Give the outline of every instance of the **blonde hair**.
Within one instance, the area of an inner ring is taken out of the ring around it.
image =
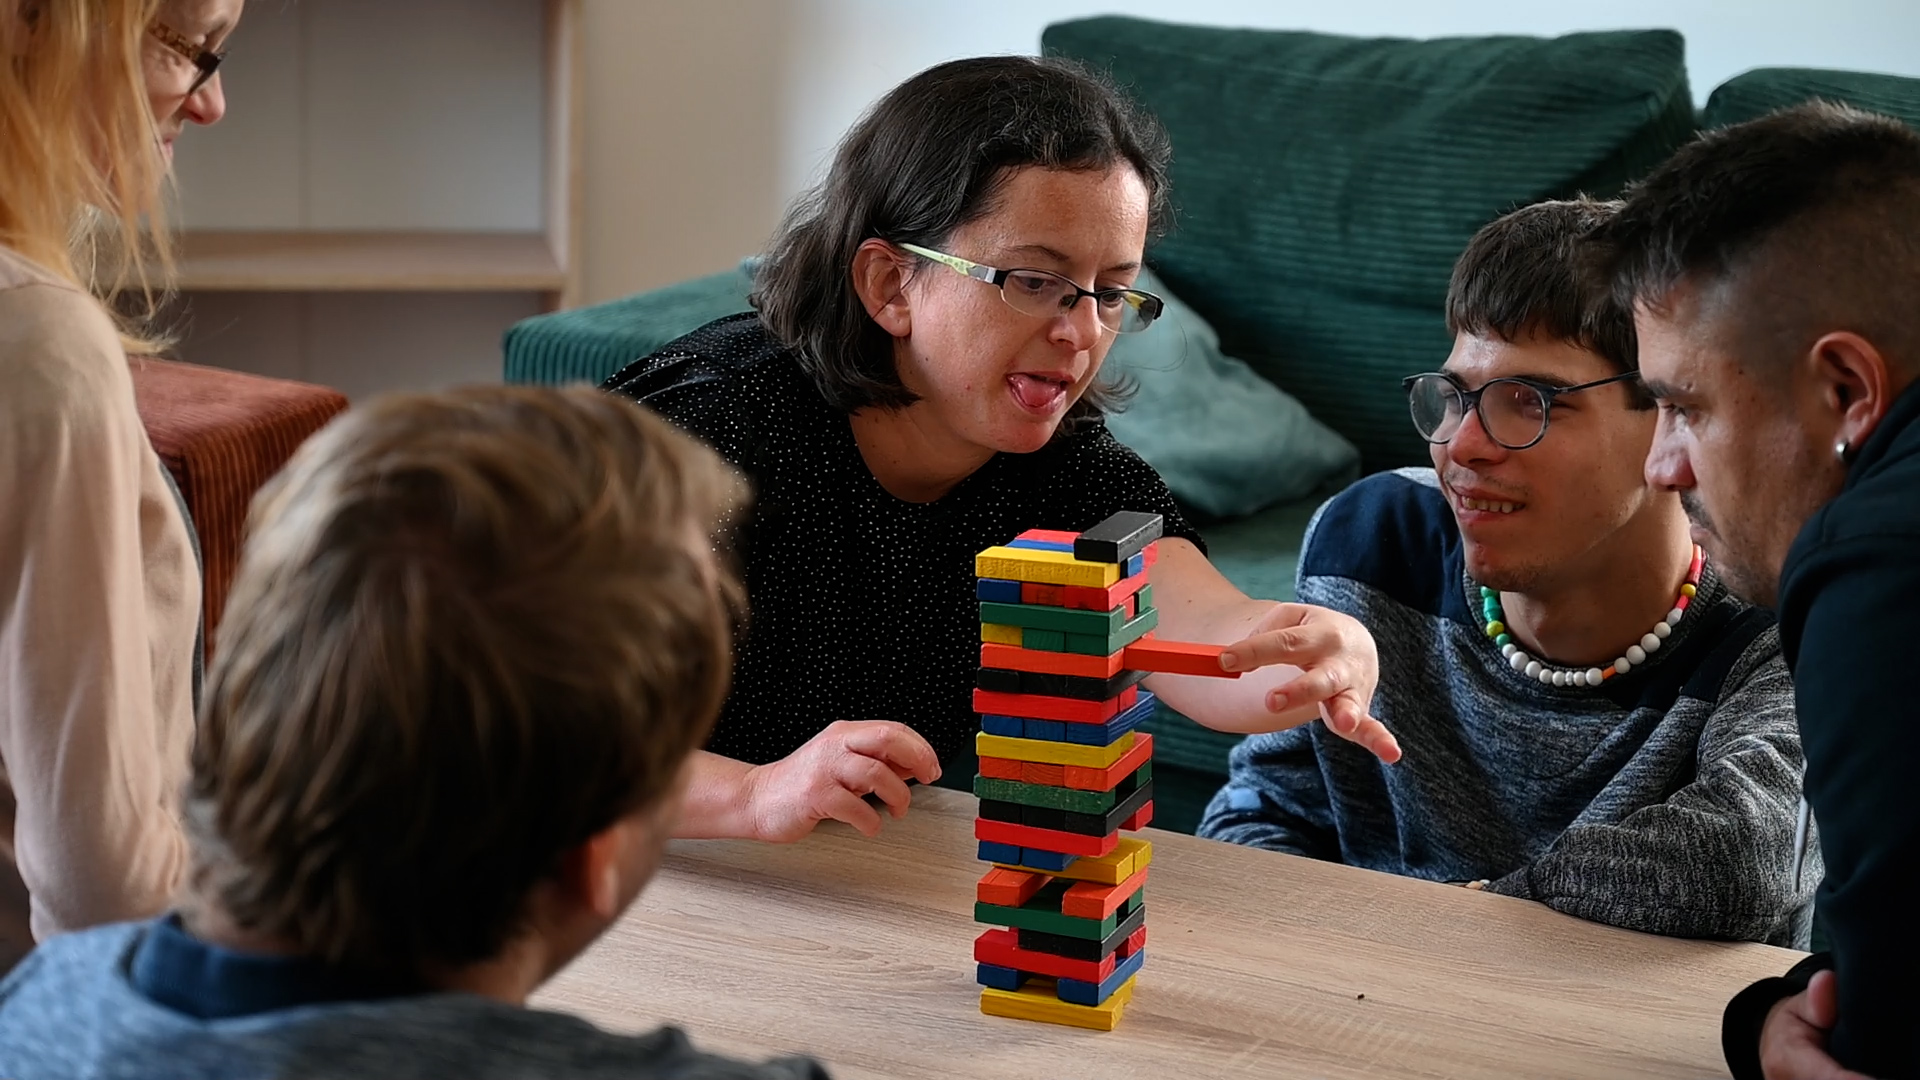
[[[570,848],[671,793],[686,757],[703,743],[728,693],[733,632],[744,609],[740,584],[715,561],[709,539],[745,499],[743,484],[717,455],[630,400],[592,390],[491,386],[437,394],[384,397],[348,413],[306,444],[254,503],[249,540],[232,591],[200,721],[187,802],[195,895],[244,928],[275,937],[331,964],[413,978],[495,956],[518,928],[529,893]]]
[[[173,258],[165,227],[163,196],[167,173],[147,95],[143,58],[147,34],[160,0],[0,0],[0,101],[0,192],[0,243],[91,292],[114,314],[131,349],[154,345],[147,329],[172,277]]]

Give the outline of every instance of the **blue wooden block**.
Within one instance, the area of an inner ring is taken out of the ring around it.
[[[1059,742],[1069,741],[1066,728],[1091,725],[1069,724],[1061,721],[1027,718],[1023,722],[1024,737],[1029,739]]]
[[[1030,722],[1020,718],[991,714],[982,714],[982,730],[991,735],[1014,737],[1026,737],[1026,724]]]
[[[1056,872],[1066,869],[1078,856],[1028,847],[1020,849],[1022,857],[1016,864],[1030,869],[1045,872]]]
[[[1098,983],[1063,978],[1056,981],[1056,995],[1058,999],[1073,1004],[1088,1006],[1099,1005],[1114,993],[1128,979],[1139,971],[1145,959],[1145,952],[1142,948],[1129,957],[1117,963],[1113,972],[1105,979]],[[985,982],[984,969],[989,966],[983,964],[981,981]]]
[[[1109,745],[1137,727],[1140,723],[1154,714],[1157,699],[1149,692],[1143,690],[1139,693],[1136,705],[1102,725],[1086,724],[1065,724],[1065,741],[1082,745],[1105,746]]]
[[[1126,560],[1122,573],[1122,577],[1132,577],[1142,572],[1145,568],[1145,554],[1137,553]]]
[[[1016,991],[1032,976],[1019,970],[980,962],[977,966],[977,982],[982,985],[1008,991]]]
[[[1003,546],[1012,548],[1072,553],[1075,546],[1069,542],[1061,542],[1033,539],[1014,539]],[[1013,602],[1019,602],[1017,597]]]
[[[1022,865],[1023,849],[1018,846],[984,840],[979,842],[978,860],[1018,866]]]
[[[1022,603],[1021,582],[999,579],[979,578],[977,582],[977,600],[1004,603]]]

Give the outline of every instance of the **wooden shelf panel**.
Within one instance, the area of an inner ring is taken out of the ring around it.
[[[512,232],[353,232],[220,230],[187,232],[181,239],[180,287],[189,290],[254,291],[525,291],[560,292],[568,280],[545,234]]]

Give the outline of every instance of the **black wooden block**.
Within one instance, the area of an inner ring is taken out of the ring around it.
[[[1074,556],[1077,560],[1118,564],[1138,553],[1163,535],[1162,515],[1122,510],[1081,534],[1074,541]]]

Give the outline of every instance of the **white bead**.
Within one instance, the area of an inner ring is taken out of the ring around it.
[[[1625,655],[1626,659],[1635,664],[1640,664],[1646,662],[1646,652],[1638,645],[1633,645],[1628,648]]]
[[[1641,648],[1650,653],[1657,651],[1661,645],[1661,639],[1650,632],[1642,638],[1640,644]]]
[[[1551,684],[1553,672],[1543,669],[1538,676],[1538,680],[1543,684]]]
[[[1557,687],[1562,687],[1566,685],[1565,680],[1565,673],[1557,670],[1550,673],[1550,680],[1551,684]]]
[[[1511,658],[1517,650],[1516,646],[1509,642],[1508,644],[1501,646],[1501,654],[1506,658]]]
[[[1543,669],[1541,664],[1538,661],[1530,660],[1524,665],[1524,674],[1530,678],[1539,678]]]
[[[1604,673],[1601,669],[1597,668],[1590,668],[1585,674],[1585,680],[1587,685],[1595,687],[1600,686],[1604,679]]]
[[[1684,610],[1676,607],[1669,612],[1665,621],[1669,624],[1676,624],[1680,621],[1684,614]]]
[[[1652,631],[1654,635],[1663,640],[1668,638],[1672,633],[1672,628],[1667,622],[1663,621],[1654,626]]]
[[[1613,666],[1616,676],[1625,674],[1632,668],[1633,664],[1629,657],[1623,656],[1616,659]]]
[[[1517,649],[1508,656],[1509,665],[1516,671],[1522,671],[1527,666],[1530,658],[1523,652]]]

